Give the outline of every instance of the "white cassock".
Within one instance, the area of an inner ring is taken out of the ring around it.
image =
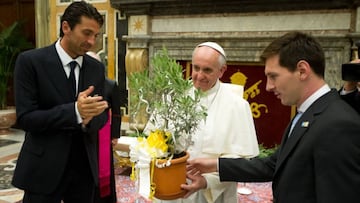
[[[214,87],[207,92],[201,101],[204,106],[208,108],[206,121],[204,121],[200,124],[198,129],[192,136],[194,144],[189,148],[190,158],[214,158],[223,157],[236,158],[240,157],[249,158],[257,156],[259,153],[257,138],[251,111],[249,104],[246,100],[242,98],[242,94],[236,94],[233,85],[222,83],[219,80]],[[156,200],[153,202],[190,203],[237,203],[237,182],[220,182],[219,177],[217,173],[203,174],[207,181],[207,189],[203,189],[186,199],[168,200]]]

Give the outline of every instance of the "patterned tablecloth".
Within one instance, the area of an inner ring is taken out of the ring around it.
[[[137,195],[135,187],[134,182],[130,180],[129,175],[129,169],[130,163],[127,157],[127,153],[124,151],[128,151],[128,147],[129,143],[133,141],[133,138],[127,138],[126,140],[124,136],[122,136],[123,141],[119,141],[119,144],[114,148],[118,151],[114,154],[115,160],[115,174],[128,174],[126,175],[115,175],[117,195],[117,203],[134,203],[132,202],[141,203],[150,203],[153,202],[138,195]],[[272,203],[272,195],[271,182],[267,182],[263,183],[246,183],[246,187],[251,190],[251,194],[246,195],[238,193],[238,198],[240,203]],[[239,182],[238,188],[242,187],[244,184]]]
[[[150,203],[153,201],[148,200],[137,195],[134,185],[134,182],[129,179],[129,176],[123,175],[116,175],[116,180],[117,196],[118,203],[131,203],[135,202],[136,198],[138,198],[137,203]],[[272,199],[271,182],[267,182],[263,183],[246,183],[246,187],[250,189],[252,193],[248,195],[238,194],[239,202],[242,203],[271,203]],[[238,188],[242,187],[244,184],[239,182]]]

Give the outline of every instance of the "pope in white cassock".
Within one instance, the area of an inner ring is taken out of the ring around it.
[[[242,98],[242,93],[234,91],[239,87],[241,92],[242,87],[229,84],[221,83],[219,80],[227,69],[226,62],[226,56],[223,48],[216,43],[212,42],[206,42],[196,46],[193,53],[192,60],[192,79],[194,88],[199,88],[205,92],[205,96],[201,100],[202,104],[207,108],[207,118],[199,126],[197,131],[192,135],[193,141],[193,145],[189,147],[190,158],[211,158],[226,157],[235,158],[240,157],[249,158],[257,156],[259,152],[257,139],[253,120],[249,104],[247,101]],[[189,181],[188,185],[182,185],[181,187],[188,191],[186,198],[171,200],[155,200],[155,202],[161,202],[216,203],[237,203],[237,183],[233,182],[220,182],[219,177],[217,173],[210,173],[201,175],[188,175]],[[192,193],[200,188],[198,192]]]

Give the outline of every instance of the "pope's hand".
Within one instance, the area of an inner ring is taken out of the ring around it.
[[[187,172],[187,177],[190,181],[189,184],[181,184],[181,187],[182,189],[187,191],[183,198],[187,198],[188,197],[195,192],[196,192],[201,189],[205,189],[207,187],[207,183],[205,178],[198,172],[200,171],[192,170]]]

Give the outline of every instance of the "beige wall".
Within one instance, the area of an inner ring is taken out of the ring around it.
[[[103,28],[103,34],[99,41],[98,45],[94,51],[100,54],[102,61],[106,64],[107,68],[107,76],[112,79],[117,78],[117,54],[116,23],[116,10],[110,6],[110,0],[87,0],[90,2],[96,7],[101,14],[105,16],[105,22]],[[36,24],[37,47],[42,47],[50,44],[56,41],[59,35],[60,19],[61,15],[72,0],[51,0],[47,1],[39,0],[35,0],[36,10]]]

